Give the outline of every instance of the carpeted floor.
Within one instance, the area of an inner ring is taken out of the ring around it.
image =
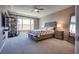
[[[56,38],[47,39],[42,41],[36,42],[28,38],[27,34],[23,34],[21,33],[18,37],[6,39],[5,41],[5,45],[3,47],[2,51],[0,53],[3,54],[65,54],[69,53],[67,54],[75,53],[75,46],[72,44],[64,40],[54,39]]]

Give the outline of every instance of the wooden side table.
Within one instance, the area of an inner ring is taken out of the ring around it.
[[[64,38],[64,31],[55,31],[55,38],[63,40]]]

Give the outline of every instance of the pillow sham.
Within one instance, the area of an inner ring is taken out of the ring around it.
[[[47,30],[54,30],[54,27],[48,27]]]

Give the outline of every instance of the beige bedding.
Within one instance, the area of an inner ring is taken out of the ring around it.
[[[54,32],[54,30],[47,30],[40,29],[36,30],[33,30],[28,33],[31,33],[35,36],[39,37],[43,35],[47,35],[55,33]]]

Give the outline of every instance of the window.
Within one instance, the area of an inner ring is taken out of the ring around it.
[[[23,19],[23,30],[30,30],[30,19]]]
[[[70,25],[70,33],[75,33],[76,31],[76,17],[75,16],[71,16]]]
[[[18,18],[18,24],[17,22],[18,31],[21,31],[30,30],[34,29],[34,20],[30,18]]]
[[[22,30],[22,19],[21,18],[17,20],[17,30]]]

